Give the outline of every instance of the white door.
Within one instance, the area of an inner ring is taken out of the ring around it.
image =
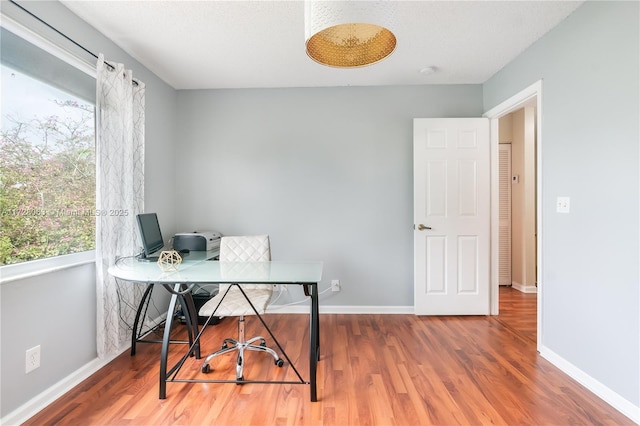
[[[484,118],[446,118],[442,119],[414,119],[414,302],[416,315],[488,315],[490,307],[490,155],[489,120]]]

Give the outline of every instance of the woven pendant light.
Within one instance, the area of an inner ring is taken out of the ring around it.
[[[305,1],[305,26],[306,48],[307,54],[315,61],[321,64],[334,67],[346,68],[366,66],[382,60],[392,53],[396,46],[396,36],[388,29],[393,20],[395,9],[393,2],[389,1],[368,1],[349,0],[345,1]]]

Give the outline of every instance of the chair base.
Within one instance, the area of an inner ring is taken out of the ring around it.
[[[225,339],[221,349],[207,356],[203,362],[201,369],[201,373],[209,373],[211,370],[209,363],[214,357],[238,350],[238,353],[236,363],[236,381],[240,382],[244,381],[243,371],[244,363],[244,351],[249,350],[261,352],[270,354],[274,359],[274,364],[279,367],[283,366],[284,362],[274,350],[266,346],[266,342],[264,338],[259,335],[244,342],[229,338]],[[258,341],[260,341],[259,345],[252,344]]]

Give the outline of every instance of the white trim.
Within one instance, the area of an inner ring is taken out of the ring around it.
[[[95,250],[65,255],[8,265],[0,266],[0,285],[2,285],[16,281],[38,276],[83,265],[95,262]]]
[[[491,208],[490,219],[490,245],[490,315],[499,315],[499,231],[500,227],[499,218],[500,214],[499,199],[499,118],[490,117],[490,162],[491,166],[490,189]]]
[[[536,286],[526,285],[521,284],[516,282],[512,282],[512,288],[524,293],[537,293],[537,288]]]
[[[48,406],[88,378],[97,372],[116,358],[131,349],[131,345],[129,344],[117,353],[104,359],[96,358],[83,366],[22,405],[12,412],[0,419],[0,425],[20,425]],[[167,316],[166,311],[154,320],[146,319],[144,327],[149,327],[161,323]],[[153,330],[149,329],[144,333],[143,338]]]
[[[624,415],[633,421],[640,424],[640,406],[636,406],[632,403],[583,371],[565,359],[548,348],[544,346],[540,349],[540,355],[600,398]]]
[[[95,78],[96,76],[96,69],[95,64],[92,64],[72,53],[64,48],[54,43],[21,24],[3,13],[0,13],[0,25],[9,31],[38,47],[64,61],[83,72]]]
[[[498,119],[503,116],[518,109],[535,100],[536,104],[536,126],[537,130],[536,141],[536,174],[537,178],[536,187],[536,201],[537,209],[536,213],[537,251],[537,276],[538,280],[537,293],[537,348],[539,352],[542,345],[543,327],[542,293],[543,289],[542,279],[543,275],[542,247],[543,243],[542,222],[543,187],[542,182],[542,152],[543,148],[542,127],[542,79],[538,81],[486,112],[483,116],[491,119],[491,139],[492,161],[495,161],[492,172],[497,176],[498,126]],[[497,254],[498,228],[492,223],[491,238],[492,263],[491,268],[492,274],[491,281],[492,287],[491,292],[491,315],[497,315],[499,303],[498,260]],[[497,221],[498,207],[497,199],[499,194],[498,181],[492,174],[491,194],[492,200],[492,221]]]
[[[19,425],[26,421],[68,392],[119,356],[131,348],[127,346],[118,353],[108,358],[102,359],[96,358],[2,418],[0,418],[0,425]],[[611,406],[636,423],[640,423],[640,408],[610,389],[546,347],[542,347],[539,354],[560,370],[567,374]],[[354,314],[414,314],[414,306],[337,306],[321,306],[321,313]],[[283,310],[278,310],[279,304],[268,307],[267,312],[302,314],[309,312],[308,306],[282,306]]]
[[[108,358],[102,359],[96,358],[28,401],[7,415],[0,419],[0,424],[5,425],[20,425],[32,417],[85,380],[130,348],[124,348],[121,352]]]
[[[319,308],[319,314],[409,314],[414,315],[415,309],[413,305],[409,306],[365,306],[337,305],[331,306],[321,305]],[[271,305],[267,307],[266,313],[291,314],[309,314],[310,308],[308,303],[297,305]]]
[[[521,108],[534,98],[539,97],[542,90],[542,80],[540,80],[491,109],[483,114],[483,116],[491,119],[498,118]]]
[[[22,424],[95,373],[126,351],[131,350],[129,345],[114,355],[104,359],[96,358],[25,403],[4,417],[0,418],[0,425],[14,426]],[[414,314],[414,306],[398,306],[394,307],[382,306],[324,306],[320,308],[321,314],[339,313],[344,314]],[[309,306],[290,306],[282,305],[283,310],[277,309],[280,305],[273,305],[267,308],[268,313],[309,314]]]

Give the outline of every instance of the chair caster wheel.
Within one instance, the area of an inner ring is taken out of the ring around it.
[[[208,364],[204,364],[201,368],[201,372],[205,374],[208,374],[211,370],[210,365]]]
[[[240,378],[236,378],[236,385],[241,385],[245,383],[243,383],[244,381],[244,377],[242,376],[238,377]]]
[[[283,367],[284,363],[285,362],[281,359],[277,359],[279,360],[275,360],[275,365],[279,367]]]
[[[266,342],[263,338],[260,342],[260,346],[265,347],[266,347]]]

